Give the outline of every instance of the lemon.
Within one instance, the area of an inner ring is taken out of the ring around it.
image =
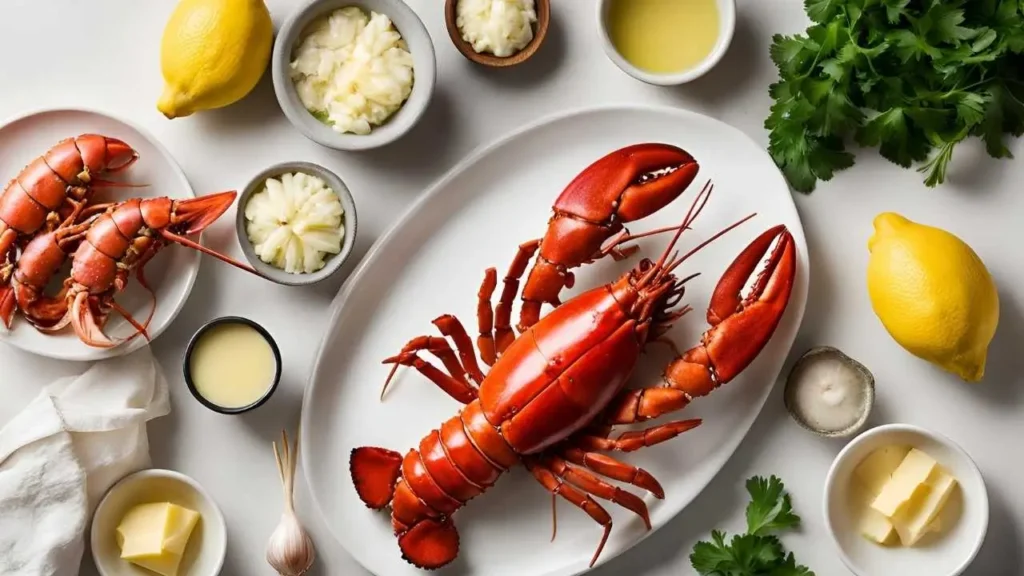
[[[181,0],[175,8],[164,29],[161,46],[161,69],[166,85],[156,107],[169,119],[186,116],[198,111],[223,107],[238,101],[252,90],[261,78],[269,62],[273,39],[273,27],[269,12],[262,0]]]
[[[987,350],[997,328],[999,312],[998,292],[992,278],[979,256],[958,237],[942,229],[913,222],[896,213],[881,213],[874,220],[875,232],[867,244],[870,254],[867,273],[868,290],[873,309],[891,336],[909,352],[971,382],[979,381],[984,376]]]

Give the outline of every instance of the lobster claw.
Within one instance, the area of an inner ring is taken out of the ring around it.
[[[796,268],[796,250],[794,238],[784,225],[778,225],[762,233],[741,252],[724,273],[713,293],[706,318],[713,327],[704,335],[704,347],[719,384],[727,382],[736,376],[752,362],[773,334],[787,306],[792,289]],[[755,280],[749,295],[744,299],[740,293],[775,239],[779,241],[771,254],[764,269]]]
[[[659,143],[645,143],[628,146],[612,152],[594,162],[575,177],[556,200],[554,207],[557,212],[569,213],[591,222],[606,222],[614,216],[620,222],[636,221],[656,212],[676,199],[692,182],[699,169],[698,163],[689,153],[675,146]]]

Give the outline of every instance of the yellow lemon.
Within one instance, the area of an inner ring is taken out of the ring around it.
[[[168,118],[184,117],[198,111],[223,107],[238,101],[252,90],[261,78],[269,62],[273,39],[273,27],[269,12],[262,0],[181,0],[167,22],[161,42],[161,69],[166,85],[156,107]]]
[[[909,352],[971,382],[980,381],[984,375],[988,346],[996,331],[999,313],[998,293],[992,277],[977,254],[958,237],[942,229],[913,222],[896,213],[882,213],[874,219],[874,234],[867,243],[870,254],[867,273],[868,290],[874,311],[892,337]]]

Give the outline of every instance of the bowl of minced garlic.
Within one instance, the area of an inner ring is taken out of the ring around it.
[[[550,18],[549,0],[445,0],[445,19],[450,38],[455,46],[466,58],[475,63],[494,68],[510,67],[526,61],[536,53],[546,37]]]
[[[285,162],[269,167],[253,177],[240,194],[236,220],[236,229],[239,243],[247,260],[264,277],[279,284],[297,286],[318,283],[336,273],[348,258],[354,246],[357,224],[354,200],[345,183],[335,174],[322,166],[307,162]]]
[[[275,94],[288,120],[308,138],[326,147],[349,151],[373,149],[391,143],[410,131],[423,115],[432,97],[436,75],[436,63],[433,45],[428,32],[416,13],[401,0],[307,0],[284,23],[275,41],[271,65]]]

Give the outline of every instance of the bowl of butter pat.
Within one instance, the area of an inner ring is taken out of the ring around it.
[[[433,94],[436,75],[436,59],[431,37],[417,14],[402,0],[304,0],[285,21],[276,37],[270,63],[274,88],[279,104],[289,121],[307,138],[329,148],[350,151],[373,149],[391,143],[407,133],[422,117]]]
[[[125,477],[108,490],[95,511],[90,532],[90,546],[95,565],[101,576],[215,576],[220,573],[225,559],[227,538],[224,518],[216,503],[196,481],[178,472],[159,469],[146,469]]]
[[[854,438],[836,457],[826,477],[823,506],[825,523],[843,563],[857,576],[900,576],[908,574],[926,574],[930,576],[955,576],[963,573],[975,558],[985,538],[989,519],[989,502],[983,477],[977,466],[963,449],[946,436],[910,424],[890,424],[873,428]]]

